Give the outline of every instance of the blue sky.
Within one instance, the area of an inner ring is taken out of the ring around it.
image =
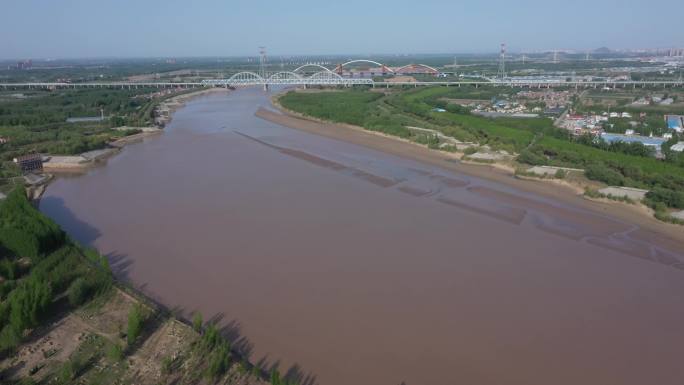
[[[501,42],[506,42],[511,52],[557,49],[618,48],[632,48],[684,46],[684,31],[681,27],[684,4],[683,0],[663,0],[655,2],[628,0],[561,1],[523,0],[511,1],[371,0],[310,1],[176,0],[9,0],[0,5],[0,59],[19,58],[56,58],[113,56],[126,57],[255,55],[259,45],[267,46],[270,55],[304,54],[461,53],[495,52]]]

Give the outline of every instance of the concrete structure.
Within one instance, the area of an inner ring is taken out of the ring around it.
[[[684,210],[681,211],[672,213],[671,216],[678,219],[683,220],[684,220]]]
[[[599,193],[616,197],[625,197],[635,201],[639,201],[643,199],[648,191],[648,190],[639,189],[635,188],[614,186],[610,186],[599,190]]]
[[[501,160],[510,159],[511,157],[506,151],[488,152],[479,151],[469,155],[467,155],[463,158],[466,160],[493,161],[497,161]]]
[[[77,169],[81,169],[88,165],[90,161],[84,157],[79,155],[80,156],[50,156],[43,164],[44,170],[62,170]]]
[[[527,168],[527,172],[542,176],[554,176],[560,170],[567,172],[582,172],[585,170],[580,169],[560,167],[546,166],[535,166],[528,169]]]
[[[119,150],[115,148],[106,148],[102,149],[94,150],[82,153],[81,156],[82,157],[89,161],[95,161],[103,159],[108,157],[114,154]]]
[[[119,126],[121,127],[117,127],[113,128],[113,130],[122,131],[135,130],[139,130],[144,133],[157,132],[159,131],[159,128],[155,127],[139,127],[123,126]],[[168,109],[165,110],[168,112]]]
[[[48,176],[39,174],[29,173],[25,175],[24,176],[24,180],[26,184],[33,186],[42,184],[46,181],[48,180]]]

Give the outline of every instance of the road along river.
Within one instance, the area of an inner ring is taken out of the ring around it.
[[[271,109],[269,94],[255,88],[198,97],[176,112],[164,134],[127,147],[106,165],[81,176],[60,178],[48,187],[39,208],[65,228],[72,237],[107,254],[117,274],[162,303],[185,312],[199,311],[220,323],[236,345],[250,352],[251,359],[324,385],[371,384],[375,385],[530,384],[680,384],[684,374],[684,248],[682,244],[612,217],[498,183],[356,145],[281,126],[254,116],[258,108]]]

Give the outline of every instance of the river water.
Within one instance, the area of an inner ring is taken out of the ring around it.
[[[81,176],[58,178],[46,191],[39,208],[63,226],[72,237],[107,254],[117,274],[159,301],[186,314],[197,310],[221,324],[229,337],[255,361],[302,378],[311,384],[525,384],[681,384],[684,377],[684,257],[674,243],[634,226],[494,183],[361,147],[280,126],[253,116],[258,107],[270,108],[268,96],[262,90],[251,89],[199,97],[178,111],[162,135],[130,146],[106,164]]]

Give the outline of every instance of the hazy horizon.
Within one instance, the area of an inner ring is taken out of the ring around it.
[[[601,0],[591,1],[582,0],[570,5],[549,5],[546,1],[524,0],[514,3],[496,0],[483,4],[458,4],[436,0],[425,0],[417,7],[410,2],[381,0],[370,2],[351,0],[339,6],[307,0],[289,4],[279,3],[237,1],[230,3],[218,0],[206,0],[192,6],[178,0],[136,2],[131,0],[103,1],[94,6],[92,1],[70,0],[55,2],[44,0],[28,0],[4,5],[5,22],[0,25],[0,60],[28,58],[144,58],[167,57],[233,57],[256,56],[258,46],[266,46],[270,56],[381,55],[424,54],[485,54],[497,52],[500,43],[505,42],[512,53],[557,50],[591,50],[601,47],[616,49],[670,48],[684,45],[662,22],[662,9],[667,9],[668,14],[681,14],[684,10],[684,2],[667,0],[656,9],[647,3],[631,4],[626,8],[622,2]]]

